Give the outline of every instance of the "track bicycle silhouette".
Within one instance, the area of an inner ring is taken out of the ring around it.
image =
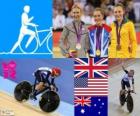
[[[133,111],[134,105],[133,99],[131,95],[131,93],[134,93],[133,90],[128,91],[128,90],[123,91],[125,90],[120,90],[120,93],[119,98],[121,106],[123,106],[125,103],[126,101],[127,105],[127,109],[129,112],[130,113]],[[135,94],[136,94],[136,93],[135,92]]]
[[[25,54],[30,53],[35,53],[38,49],[40,47],[44,44],[46,44],[47,49],[49,53],[52,53],[51,49],[49,47],[49,40],[51,39],[52,35],[52,28],[44,30],[39,30],[37,29],[38,25],[33,26],[35,27],[35,36],[33,40],[37,41],[36,42],[36,44],[34,48],[31,49],[33,50],[28,51],[27,49],[29,48],[25,49],[21,44],[20,42],[19,48],[21,51],[21,52]],[[45,37],[44,38],[41,42],[40,40],[39,33],[43,33],[41,32],[46,32],[47,33],[48,32],[47,36]]]
[[[57,94],[58,88],[56,86],[55,84],[53,90],[50,86],[46,86],[43,90],[39,91],[39,94],[37,95],[42,94],[39,102],[40,109],[45,112],[52,112],[58,108],[60,101],[60,99],[58,93]],[[33,89],[37,83],[36,84],[36,80],[35,78],[35,82],[32,86],[31,83],[27,81],[23,81],[18,84],[15,88],[14,92],[14,96],[17,101],[21,102],[21,103],[30,99],[30,96],[33,91]]]

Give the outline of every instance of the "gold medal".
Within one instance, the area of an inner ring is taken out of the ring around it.
[[[96,51],[96,55],[99,56],[100,56],[101,52],[98,48]]]
[[[81,44],[79,43],[76,44],[76,49],[79,49],[77,50],[81,49]]]

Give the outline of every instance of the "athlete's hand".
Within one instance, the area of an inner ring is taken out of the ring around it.
[[[131,90],[131,92],[136,94],[135,90]]]
[[[52,85],[50,85],[51,90],[54,90],[56,88]]]

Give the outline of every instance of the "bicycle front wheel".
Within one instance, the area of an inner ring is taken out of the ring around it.
[[[133,105],[133,99],[131,95],[129,94],[127,97],[127,108],[130,113],[133,111],[133,107],[134,103]]]
[[[42,110],[46,112],[52,112],[57,109],[58,105],[59,107],[60,100],[59,96],[56,92],[52,91],[48,91],[46,92],[41,96],[41,100],[39,101],[39,105]]]

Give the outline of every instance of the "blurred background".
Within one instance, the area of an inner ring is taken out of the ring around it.
[[[83,9],[83,14],[81,18],[81,19],[85,24],[90,25],[95,24],[93,16],[93,12],[96,7],[101,7],[105,12],[105,17],[104,19],[107,24],[110,25],[115,19],[113,15],[113,9],[115,4],[120,2],[121,3],[125,6],[126,13],[125,13],[129,20],[133,21],[135,25],[137,37],[137,41],[139,45],[138,48],[137,53],[137,57],[140,57],[140,1],[138,0],[53,0],[53,47],[54,45],[53,49],[54,57],[63,57],[60,52],[59,46],[59,42],[60,36],[64,26],[72,22],[73,18],[71,12],[72,5],[75,3],[80,3]]]

